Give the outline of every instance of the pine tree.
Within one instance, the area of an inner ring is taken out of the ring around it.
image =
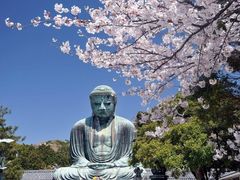
[[[5,158],[5,166],[8,168],[4,170],[4,176],[6,180],[21,180],[22,170],[18,157],[17,159],[17,142],[23,140],[23,138],[15,135],[17,128],[16,126],[10,126],[6,124],[6,120],[5,117],[6,115],[11,113],[11,112],[8,108],[1,106],[0,107],[0,139],[12,139],[15,141],[11,143],[0,143],[0,149],[1,153]]]

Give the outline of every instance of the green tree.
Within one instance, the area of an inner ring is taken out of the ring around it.
[[[56,155],[56,160],[55,162],[58,166],[63,167],[70,166],[71,162],[69,152],[69,141],[58,141],[59,145],[60,143],[60,148],[57,150]]]
[[[8,180],[12,180],[12,179],[16,180],[20,180],[22,174],[22,170],[20,162],[16,155],[17,153],[17,142],[23,140],[23,138],[15,135],[17,128],[16,126],[10,126],[6,124],[6,121],[5,116],[10,113],[10,110],[8,108],[1,106],[0,107],[0,139],[9,138],[14,140],[14,142],[8,144],[4,143],[0,143],[0,148],[1,152],[6,158],[6,164],[7,168],[4,172],[5,179]]]
[[[32,145],[27,145],[23,144],[18,146],[18,154],[19,160],[21,163],[22,168],[25,170],[34,170],[43,169],[45,168],[45,164],[38,152],[36,148]]]
[[[69,153],[69,144],[68,142],[60,141],[48,141],[47,143],[39,145],[40,146],[29,145],[23,144],[18,146],[18,152],[19,160],[23,169],[28,170],[48,169],[52,169],[57,166],[70,166]]]
[[[207,134],[197,118],[193,118],[189,119],[189,121],[185,123],[172,126],[162,139],[152,137],[148,137],[145,132],[150,130],[154,130],[158,123],[154,123],[150,122],[138,128],[137,138],[134,144],[133,151],[133,157],[131,163],[134,164],[141,161],[145,168],[146,167],[157,169],[164,166],[169,169],[173,172],[173,176],[177,177],[181,174],[187,171],[191,170],[196,177],[198,176],[200,168],[204,167],[207,168],[211,163],[213,152],[212,146],[208,144],[208,138]]]

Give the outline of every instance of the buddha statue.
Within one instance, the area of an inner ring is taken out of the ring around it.
[[[128,160],[131,153],[133,140],[135,135],[135,128],[132,122],[122,117],[115,115],[115,111],[117,100],[116,94],[110,86],[102,85],[97,87],[90,93],[90,99],[92,111],[93,113],[91,117],[85,118],[75,123],[72,129],[70,137],[70,154],[73,164],[69,167],[63,167],[56,170],[54,174],[54,180],[91,180],[95,178],[103,180],[124,180],[133,179],[135,175],[134,168],[128,165]]]

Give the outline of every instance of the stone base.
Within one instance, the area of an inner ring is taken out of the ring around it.
[[[168,176],[164,175],[153,175],[148,177],[152,180],[167,180],[168,178]]]

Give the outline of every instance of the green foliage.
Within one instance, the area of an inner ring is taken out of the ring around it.
[[[56,160],[55,162],[58,166],[63,167],[70,166],[71,162],[69,154],[69,145],[70,145],[68,141],[62,142],[64,141],[59,141],[60,146],[61,145],[57,152],[56,153]]]
[[[160,122],[150,122],[152,123],[144,124],[145,125],[138,124],[137,127],[138,125],[137,137],[133,147],[133,155],[131,161],[130,159],[130,164],[133,165],[137,164],[139,162],[144,163],[142,164],[146,167],[151,167],[153,168],[157,166],[154,162],[158,159],[154,157],[152,157],[153,154],[153,156],[155,155],[155,150],[156,152],[159,146],[160,146],[160,142],[146,137],[145,132],[149,131],[153,131],[155,128],[159,123]],[[154,152],[150,152],[153,151],[154,151]]]
[[[17,129],[17,127],[15,126],[8,126],[6,123],[6,119],[4,118],[6,115],[11,113],[11,112],[8,108],[1,106],[0,107],[0,139],[7,138],[14,139],[16,141],[20,141],[24,139],[25,138],[19,137],[21,136],[16,136],[15,133]]]
[[[160,139],[147,137],[144,132],[155,129],[157,122],[145,124],[138,128],[137,138],[134,145],[133,151],[133,155],[131,163],[135,164],[140,161],[144,167],[155,168],[157,169],[163,166],[173,171],[174,175],[178,176],[183,171],[190,167],[193,169],[196,169],[202,166],[207,166],[211,162],[213,151],[211,146],[207,142],[207,135],[204,131],[198,120],[193,118],[186,123],[174,126],[165,134],[164,138]]]
[[[213,153],[213,149],[212,148],[208,143],[208,138],[207,134],[198,119],[195,117],[196,118],[192,118],[186,123],[177,125],[172,127],[170,131],[166,133],[164,139],[168,140],[172,144],[175,146],[176,152],[184,157],[181,162],[182,163],[182,167],[188,167],[192,170],[196,170],[201,167],[205,166],[209,166],[211,163]],[[181,167],[179,163],[174,166],[170,166],[166,163],[167,166],[171,168],[177,169],[177,168]]]
[[[58,141],[54,142],[55,146],[57,142],[58,148],[54,150],[51,146],[53,145],[51,141],[50,141],[45,144],[40,145],[38,146],[28,145],[22,144],[24,145],[19,145],[18,150],[19,162],[20,160],[23,169],[28,170],[48,169],[52,169],[56,167],[57,166],[68,166],[70,165],[69,154],[68,155],[69,148],[69,144],[68,142]]]
[[[35,147],[31,145],[26,145],[22,144],[24,145],[19,145],[18,150],[18,154],[19,160],[21,163],[23,169],[28,170],[33,169],[31,170],[43,169],[45,168],[45,164],[42,159],[40,155],[38,153]]]
[[[7,164],[7,168],[4,172],[4,178],[7,180],[20,180],[22,176],[23,172],[23,170],[19,161],[16,157],[15,159],[11,161]]]
[[[16,141],[9,144],[4,143],[0,143],[0,153],[6,158],[5,160],[5,164],[7,167],[7,168],[4,172],[5,179],[8,180],[12,179],[17,180],[21,179],[22,171],[21,165],[19,160],[16,156],[17,152],[17,146],[18,146],[16,142],[24,139],[19,136],[16,136],[15,133],[17,129],[17,127],[12,126],[8,126],[6,123],[5,115],[9,114],[10,112],[10,110],[9,109],[2,106],[0,106],[0,139],[7,138],[9,138],[14,140]]]

